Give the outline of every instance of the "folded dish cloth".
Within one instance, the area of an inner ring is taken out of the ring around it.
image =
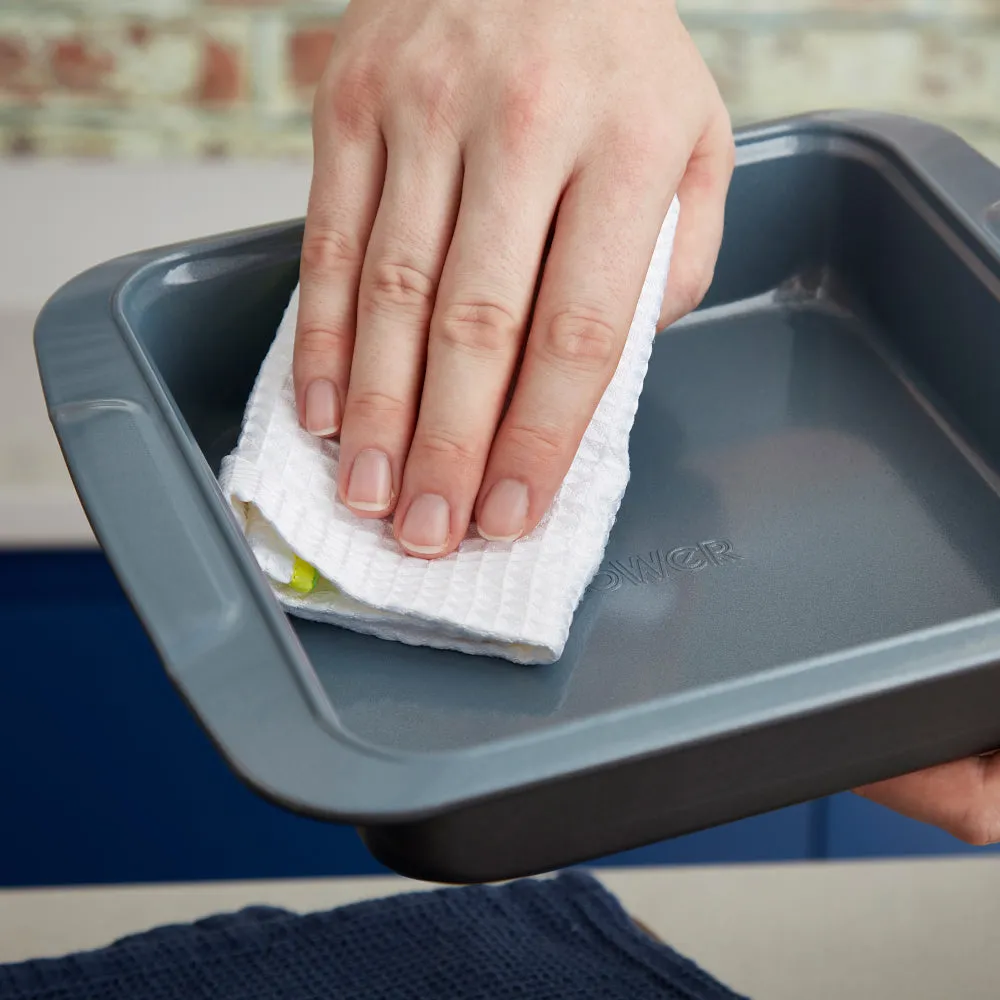
[[[571,1000],[600,997],[610,1000],[741,1000],[684,957],[639,931],[611,893],[588,875],[573,872],[555,879],[404,894],[304,916],[264,906],[208,918],[193,924],[163,927],[124,939],[99,951],[0,967],[0,1000],[392,1000]]]
[[[676,198],[662,227],[619,366],[594,415],[567,476],[544,519],[531,534],[511,544],[487,543],[472,530],[455,553],[433,562],[405,555],[393,538],[388,521],[358,519],[336,497],[339,444],[311,436],[298,424],[292,382],[292,358],[298,299],[297,288],[252,390],[238,444],[222,465],[219,481],[239,518],[253,552],[281,604],[289,613],[408,643],[497,656],[524,663],[552,662],[562,654],[576,607],[598,568],[629,477],[628,443],[663,298],[679,210]]]

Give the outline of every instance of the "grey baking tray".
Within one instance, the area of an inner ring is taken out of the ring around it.
[[[374,855],[404,874],[447,881],[490,880],[552,869],[1000,745],[1000,171],[956,138],[927,124],[890,117],[837,112],[742,131],[723,248],[711,294],[700,311],[659,339],[633,433],[633,477],[603,565],[578,614],[563,660],[536,668],[407,647],[286,618],[271,595],[214,482],[219,460],[234,444],[247,395],[296,278],[302,225],[291,223],[139,254],[96,267],[57,292],[38,320],[35,344],[51,417],[85,508],[171,679],[237,774],[269,799],[309,815],[357,825]]]

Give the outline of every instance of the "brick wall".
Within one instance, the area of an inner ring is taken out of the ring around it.
[[[344,0],[0,0],[0,154],[121,156],[308,155],[310,95],[333,38]],[[737,123],[822,107],[870,107],[913,114],[947,124],[1000,161],[1000,0],[681,0],[685,18],[715,75]]]

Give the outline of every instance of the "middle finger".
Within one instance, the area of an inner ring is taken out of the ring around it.
[[[452,551],[465,535],[490,448],[523,343],[545,244],[565,176],[557,157],[534,157],[528,160],[506,157],[488,142],[469,149],[460,212],[442,278],[430,331],[426,372],[417,425],[406,466],[395,522],[396,537],[410,554],[433,557]]]

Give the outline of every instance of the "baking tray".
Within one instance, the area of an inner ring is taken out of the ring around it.
[[[733,820],[1000,745],[1000,170],[950,134],[916,120],[831,112],[741,131],[721,258],[705,306],[658,340],[631,441],[633,476],[601,570],[584,599],[563,658],[552,666],[534,667],[409,647],[285,617],[256,566],[213,476],[234,442],[249,390],[295,282],[303,227],[295,222],[142,253],[96,267],[57,292],[37,321],[36,350],[51,417],[87,515],[175,685],[237,775],[270,800],[311,816],[357,825],[374,856],[405,875],[454,882],[492,880],[544,871]]]

